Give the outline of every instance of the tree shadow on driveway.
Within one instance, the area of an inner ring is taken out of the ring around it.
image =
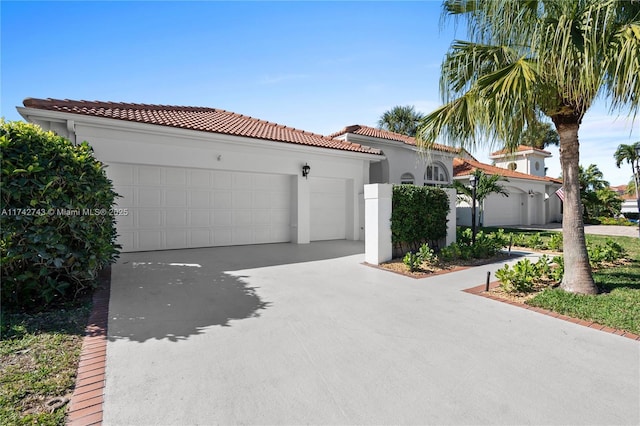
[[[260,312],[272,305],[255,294],[256,287],[249,286],[247,277],[232,271],[326,259],[361,253],[364,246],[357,241],[314,243],[302,246],[293,244],[278,244],[130,253],[122,254],[120,260],[112,268],[108,332],[109,341],[124,339],[143,343],[150,339],[166,339],[176,342],[201,333],[207,328],[213,326],[230,326],[230,321],[259,317]]]

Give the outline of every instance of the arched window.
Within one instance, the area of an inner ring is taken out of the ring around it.
[[[414,184],[414,178],[413,174],[409,173],[406,173],[402,174],[400,181],[401,184]]]
[[[443,184],[450,183],[449,178],[446,167],[440,163],[432,163],[427,166],[425,173],[424,179],[426,184]]]

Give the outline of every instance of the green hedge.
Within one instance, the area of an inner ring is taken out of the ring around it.
[[[450,210],[448,197],[445,191],[436,187],[422,187],[411,185],[397,185],[393,187],[391,224],[392,236],[392,243],[397,250],[411,250],[416,251],[421,245],[426,243],[433,248],[439,248],[442,239],[446,238],[447,232],[447,216]]]
[[[41,309],[53,303],[66,301],[97,285],[97,273],[104,267],[115,261],[119,252],[116,243],[115,218],[111,211],[116,195],[100,161],[95,160],[91,147],[85,142],[77,146],[65,139],[31,124],[0,120],[1,174],[1,221],[0,260],[2,264],[2,305],[11,309]]]

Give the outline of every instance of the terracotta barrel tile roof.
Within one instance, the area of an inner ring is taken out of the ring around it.
[[[533,151],[549,156],[553,155],[548,151],[524,145],[520,145],[517,149],[513,151],[506,149],[504,149],[491,153],[490,156],[498,156],[506,154],[513,154],[518,152]]]
[[[204,107],[157,105],[109,102],[27,98],[22,102],[26,108],[55,111],[135,122],[237,136],[325,148],[379,155],[381,150],[348,142],[250,117],[220,109]]]
[[[465,176],[469,175],[478,169],[482,170],[486,175],[500,175],[509,178],[516,178],[543,181],[553,183],[562,184],[562,180],[549,177],[543,177],[526,174],[495,166],[468,159],[455,158],[453,161],[453,173],[455,177]]]
[[[402,142],[408,145],[416,146],[417,142],[415,138],[405,135],[371,127],[360,125],[352,125],[346,127],[339,131],[328,136],[334,138],[349,133],[394,141]],[[440,151],[453,153],[457,154],[460,153],[460,149],[434,143],[431,149]]]

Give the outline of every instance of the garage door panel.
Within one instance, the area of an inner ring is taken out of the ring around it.
[[[165,225],[168,227],[186,227],[188,223],[187,218],[187,211],[182,209],[169,209],[165,211]]]
[[[158,186],[162,184],[162,174],[161,168],[149,166],[139,166],[138,170],[138,179],[137,184],[142,185],[156,185]]]
[[[145,228],[156,228],[163,227],[162,212],[156,209],[151,210],[147,209],[138,209],[138,219],[137,223],[138,227]]]
[[[214,226],[233,226],[233,216],[231,211],[227,210],[214,210],[213,215],[213,222],[212,222]]]
[[[210,192],[208,191],[190,191],[189,196],[189,208],[204,208],[208,209],[212,206]]]
[[[159,208],[162,204],[162,192],[160,188],[148,187],[141,187],[137,189],[138,197],[138,205],[145,207],[154,207]]]
[[[162,242],[162,232],[158,230],[158,231],[145,230],[141,230],[137,232],[138,241],[138,245],[141,250],[153,250],[157,247],[163,246]]]
[[[184,187],[187,183],[187,171],[183,169],[173,168],[165,168],[165,179],[164,183],[168,186],[175,186]]]
[[[189,170],[190,180],[190,186],[197,188],[207,188],[207,189],[211,187],[211,175],[209,171],[201,170]]]
[[[117,226],[119,241],[125,251],[130,251],[278,242],[290,241],[290,178],[285,175],[266,175],[262,174],[127,164],[110,164],[106,172],[114,184],[114,189],[124,197],[117,200],[118,207],[128,209],[128,215],[118,217]]]

